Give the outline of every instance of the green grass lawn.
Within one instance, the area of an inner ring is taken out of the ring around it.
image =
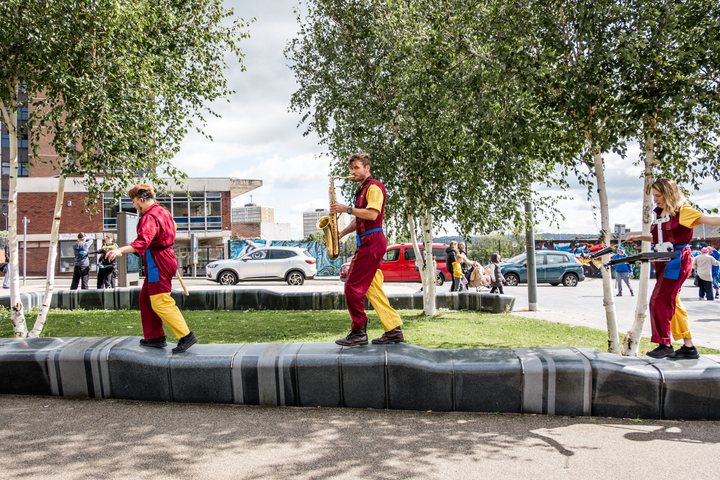
[[[605,331],[503,314],[488,314],[471,311],[441,311],[437,317],[423,317],[420,311],[400,310],[406,342],[429,348],[498,348],[521,347],[585,347],[605,351],[607,347],[607,336]],[[201,343],[329,342],[348,334],[350,326],[348,311],[183,311],[190,328],[199,338]],[[81,336],[142,336],[140,311],[76,310],[51,310],[42,336],[48,337]],[[7,310],[0,310],[0,337],[12,337],[12,327]],[[382,335],[383,331],[377,315],[369,311],[368,335],[372,338]],[[641,344],[641,354],[654,347],[645,337]],[[38,312],[30,311],[26,317],[31,328]],[[716,350],[698,347],[700,353],[720,353]],[[167,328],[169,341],[176,341]]]

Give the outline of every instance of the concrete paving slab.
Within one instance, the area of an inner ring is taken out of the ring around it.
[[[720,464],[714,460],[720,453],[720,423],[665,421],[531,415],[508,415],[337,409],[258,407],[184,404],[0,395],[0,479],[87,479],[255,479],[264,478],[303,479],[367,478],[378,479],[528,479],[594,478],[621,475],[631,478],[644,478],[656,471],[673,472],[692,479],[712,479],[720,477]],[[673,467],[657,465],[660,458],[679,460]]]

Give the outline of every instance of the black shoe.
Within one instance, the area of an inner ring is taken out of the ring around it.
[[[375,344],[401,343],[404,342],[404,337],[402,331],[400,327],[396,327],[390,331],[384,333],[381,337],[373,339],[371,343]]]
[[[189,334],[179,340],[177,346],[171,350],[174,353],[182,353],[186,351],[198,341],[197,337],[194,336],[193,332],[190,332]]]
[[[344,346],[368,345],[368,338],[366,330],[366,325],[364,325],[355,331],[351,331],[349,335],[343,338],[336,340],[336,344]]]
[[[622,292],[620,292],[615,296],[620,297],[622,296]]]
[[[661,359],[659,358],[673,357],[674,353],[673,347],[670,345],[666,345],[660,344],[658,347],[651,351],[646,353],[647,357],[656,358]]]
[[[167,346],[166,337],[162,336],[157,338],[149,339],[140,339],[140,346],[148,347],[163,348]]]
[[[700,356],[695,346],[689,347],[684,345],[674,352],[674,353],[671,357],[675,359],[698,359]]]
[[[634,294],[633,290],[630,290],[631,296],[634,296]]]

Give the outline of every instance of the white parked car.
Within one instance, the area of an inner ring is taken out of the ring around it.
[[[233,285],[241,281],[276,280],[284,280],[290,285],[302,285],[306,279],[313,279],[317,274],[316,260],[307,249],[296,247],[278,247],[259,248],[244,254],[237,259],[217,261],[206,265],[206,279],[224,285]]]

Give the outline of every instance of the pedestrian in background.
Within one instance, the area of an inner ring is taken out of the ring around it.
[[[97,289],[115,288],[116,284],[117,270],[117,259],[108,260],[105,255],[110,249],[116,249],[120,247],[115,242],[112,234],[106,234],[104,243],[98,253],[99,255],[97,281]]]
[[[74,266],[73,277],[70,289],[77,290],[79,282],[81,285],[81,289],[85,290],[89,289],[89,279],[90,265],[88,255],[88,250],[93,241],[92,239],[88,240],[87,241],[85,233],[78,233],[78,240],[73,244],[74,260]]]
[[[697,277],[699,289],[699,299],[702,300],[706,298],[710,301],[714,300],[712,280],[712,267],[720,266],[720,262],[719,262],[709,255],[709,248],[702,248],[700,255],[693,258],[692,264],[697,273]]]
[[[490,274],[491,280],[491,288],[490,293],[495,293],[504,294],[503,286],[505,279],[502,273],[502,270],[499,264],[501,260],[501,255],[498,253],[492,253],[491,256]]]
[[[630,292],[631,296],[634,296],[634,293],[629,282],[631,270],[632,270],[631,265],[627,263],[622,263],[614,266],[618,285],[618,290],[617,297],[622,296],[622,288],[623,282],[625,282]],[[620,246],[617,249],[617,253],[613,256],[612,260],[620,259],[629,257],[625,253],[624,247]]]
[[[11,272],[10,255],[9,248],[9,244],[6,243],[4,249],[5,261],[3,265],[2,264],[2,269],[4,274],[3,287],[5,289],[10,289],[9,284]]]
[[[712,277],[713,287],[715,291],[715,299],[720,295],[720,266],[712,266]],[[720,252],[712,246],[708,246],[708,248],[712,257],[720,263]]]

